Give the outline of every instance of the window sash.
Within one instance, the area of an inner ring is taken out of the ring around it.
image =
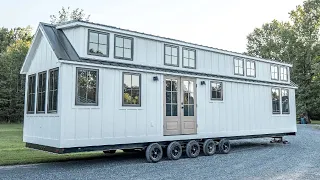
[[[141,107],[141,74],[135,73],[131,73],[125,72],[123,73],[122,84],[122,106],[130,106]],[[138,87],[134,87],[133,81],[133,77],[138,77]],[[138,103],[134,103],[134,102],[132,99],[131,102],[128,101],[133,98],[134,93],[136,95],[138,95],[138,100],[137,98]],[[130,79],[129,85],[126,89],[125,84],[126,76],[131,78]],[[129,95],[125,95],[126,92]],[[128,100],[125,99],[126,97]]]
[[[38,73],[38,79],[37,96],[37,113],[45,113],[46,96],[46,85],[47,77],[47,73],[45,70],[44,72]]]
[[[88,46],[87,53],[90,55],[101,56],[108,57],[109,55],[109,33],[102,32],[91,30],[89,30],[88,33]],[[96,42],[91,40],[91,34],[96,34],[97,36],[97,40]],[[96,52],[91,52],[90,46],[95,45],[96,47]],[[101,42],[103,40],[99,39],[102,37],[100,36],[106,36],[106,38],[105,43]],[[102,49],[104,50],[100,52],[102,53],[97,52],[100,51]],[[102,52],[105,51],[105,54],[104,53],[104,52]],[[105,45],[105,49],[104,47]],[[101,46],[102,48],[100,48]]]
[[[196,50],[192,49],[183,48],[182,53],[183,53],[182,58],[183,56],[183,67],[188,68],[190,68],[195,69],[196,67]],[[191,53],[193,53],[193,57],[191,57]]]
[[[272,88],[271,92],[273,93],[271,93],[272,97],[271,95],[272,99],[272,110],[273,114],[280,114],[280,89],[278,88]]]
[[[166,65],[175,66],[179,66],[179,47],[177,46],[169,45],[165,44],[164,47],[164,64]],[[173,53],[173,49],[175,49],[176,54]],[[167,49],[170,49],[170,52],[167,51]],[[172,59],[176,59],[175,61]]]
[[[288,72],[287,67],[280,67],[280,80],[284,81],[288,81]]]
[[[247,60],[246,63],[246,75],[250,77],[255,77],[256,75],[255,61]]]
[[[282,89],[281,92],[281,103],[282,101],[281,105],[282,103],[281,109],[282,107],[282,114],[290,114],[290,106],[289,101],[290,103],[289,96],[289,90],[287,89]],[[285,108],[283,107],[287,106],[287,108]],[[284,98],[285,97],[287,98]]]
[[[244,73],[244,60],[239,58],[235,58],[234,61],[234,74],[237,75],[242,75],[243,77]]]
[[[98,69],[78,68],[76,70],[77,75],[76,76],[76,90],[75,105],[95,106],[98,106],[98,91],[99,75],[99,71]],[[82,80],[85,82],[79,82],[80,78],[79,73],[81,70],[85,75]],[[94,96],[93,102],[88,102],[89,97],[87,96],[93,94]],[[81,94],[82,90],[84,90],[85,97],[82,97]],[[95,79],[93,79],[94,77],[92,74],[96,73]],[[84,98],[82,102],[80,98]],[[85,84],[83,85],[79,84],[81,83]]]
[[[132,60],[133,58],[133,38],[129,37],[119,36],[120,35],[115,35],[114,42],[114,57],[118,59]],[[126,46],[125,40],[126,41],[130,40],[130,46]],[[130,52],[130,57],[126,57],[126,52]],[[116,42],[120,41],[123,44],[121,45],[120,45]],[[121,54],[118,54],[119,53]]]
[[[27,96],[28,94],[27,99],[27,113],[30,114],[35,112],[35,99],[36,91],[35,93],[36,85],[36,74],[32,74],[34,75],[29,75],[28,78],[28,91]]]
[[[279,78],[278,66],[272,65],[271,66],[271,79],[274,80],[278,80]]]
[[[218,100],[222,101],[223,99],[223,84],[224,83],[220,82],[211,81],[210,84],[210,96],[211,100]],[[214,87],[214,86],[218,87],[218,85],[220,85],[220,89],[216,90]],[[216,98],[211,95],[215,94]],[[220,96],[219,98],[219,94],[220,92]]]
[[[48,89],[48,106],[47,104],[48,109],[47,112],[50,113],[55,113],[57,112],[58,104],[58,93],[59,69],[57,68],[55,69],[53,69],[49,70],[49,77],[48,82],[49,80]]]

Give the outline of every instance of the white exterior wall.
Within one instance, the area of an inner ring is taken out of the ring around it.
[[[159,67],[171,69],[176,69],[188,71],[207,73],[232,77],[251,79],[272,82],[290,83],[290,77],[288,77],[289,81],[279,81],[271,80],[271,74],[270,63],[255,60],[256,68],[256,77],[251,77],[234,75],[234,56],[231,55],[218,53],[195,48],[192,46],[186,46],[178,42],[170,41],[166,43],[162,41],[158,41],[134,36],[130,36],[131,33],[118,30],[119,34],[126,33],[123,35],[134,38],[133,52],[133,61],[118,59],[114,59],[114,29],[107,28],[103,29],[93,29],[106,32],[110,34],[109,38],[109,57],[104,57],[89,55],[87,54],[88,38],[88,32],[89,28],[85,27],[77,27],[63,30],[71,43],[75,48],[80,57],[87,58],[119,62],[130,63],[155,67]],[[174,44],[179,46],[179,67],[175,67],[164,65],[164,44]],[[182,47],[187,47],[196,49],[196,69],[182,68]],[[244,70],[246,74],[246,64],[244,61]]]
[[[60,132],[61,126],[59,108],[57,114],[36,114],[36,106],[34,114],[27,114],[27,101],[28,83],[26,80],[25,103],[24,123],[23,132],[23,141],[25,142],[57,147],[60,145]],[[33,56],[26,78],[28,81],[28,75],[36,74],[40,72],[47,71],[47,79],[48,77],[48,70],[58,67],[59,65],[58,61],[51,47],[45,38],[44,38],[40,32],[40,39],[36,43],[38,46]],[[48,84],[47,82],[46,93],[46,98],[48,95]],[[38,78],[36,75],[36,93],[37,89]],[[58,99],[58,103],[59,103],[61,99],[59,95]],[[37,95],[35,98],[35,102],[37,102]],[[59,89],[58,91],[62,90],[59,85]],[[45,109],[47,113],[47,105]],[[58,109],[61,105],[58,104]]]
[[[141,107],[122,107],[122,70],[92,67],[94,69],[99,69],[99,106],[75,106],[76,68],[81,66],[62,64],[61,68],[62,74],[61,83],[63,87],[62,92],[62,104],[61,147],[72,147],[132,143],[162,141],[172,140],[229,136],[239,136],[291,132],[296,132],[295,109],[295,100],[294,89],[290,89],[290,115],[272,115],[271,86],[266,86],[246,84],[233,82],[223,82],[224,94],[224,100],[221,102],[210,100],[209,83],[210,79],[197,79],[197,106],[197,119],[198,127],[196,135],[185,135],[163,136],[163,74],[141,73]],[[153,76],[158,76],[160,81],[153,81]],[[206,81],[206,85],[200,85],[200,81]]]

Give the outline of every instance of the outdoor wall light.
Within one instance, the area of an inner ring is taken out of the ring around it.
[[[205,81],[201,81],[201,85],[206,85]]]
[[[158,77],[156,76],[154,76],[153,79],[153,81],[158,81]]]

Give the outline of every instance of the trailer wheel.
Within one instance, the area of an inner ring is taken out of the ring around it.
[[[182,153],[182,148],[179,142],[173,141],[175,142],[172,142],[168,145],[167,150],[167,157],[171,160],[177,160],[181,157]]]
[[[188,142],[186,146],[186,155],[190,158],[195,158],[199,155],[200,151],[200,146],[198,142],[194,140],[193,140],[189,142]]]
[[[210,156],[214,154],[215,154],[216,150],[216,144],[212,139],[208,139],[204,142],[203,147],[203,151],[206,156]]]
[[[115,150],[106,150],[104,151],[103,152],[103,153],[108,154],[113,154],[117,151]]]
[[[156,162],[160,161],[163,155],[162,147],[157,143],[153,143],[149,145],[146,150],[145,155],[148,162],[156,163]]]
[[[219,152],[224,154],[228,154],[230,152],[231,148],[231,146],[229,140],[225,139],[221,139],[218,146],[219,148]]]

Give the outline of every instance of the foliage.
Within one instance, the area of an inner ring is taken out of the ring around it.
[[[62,7],[62,8],[58,13],[58,15],[50,15],[50,22],[53,24],[57,24],[65,22],[72,20],[80,20],[89,21],[90,17],[90,15],[87,15],[85,14],[83,9],[75,8],[77,9],[71,10],[69,6],[68,8]]]
[[[0,87],[6,87],[0,89],[0,122],[20,122],[22,121],[24,105],[24,84],[25,80],[23,75],[20,75],[20,69],[23,63],[31,42],[32,37],[31,34],[31,27],[25,28],[15,28],[10,30],[3,28],[0,31],[0,37],[5,37],[1,43],[4,47],[0,47],[2,50],[0,54],[0,78]]]
[[[274,19],[272,22],[264,24],[261,28],[256,28],[252,33],[247,36],[247,54],[259,57],[276,60],[293,64],[293,67],[291,71],[291,80],[297,84],[298,84],[299,88],[296,93],[297,105],[297,113],[307,112],[310,116],[320,116],[320,89],[320,74],[319,63],[320,58],[319,54],[320,50],[319,32],[320,20],[320,0],[306,0],[303,4],[296,7],[296,9],[290,12],[290,21],[286,22],[280,22]]]

